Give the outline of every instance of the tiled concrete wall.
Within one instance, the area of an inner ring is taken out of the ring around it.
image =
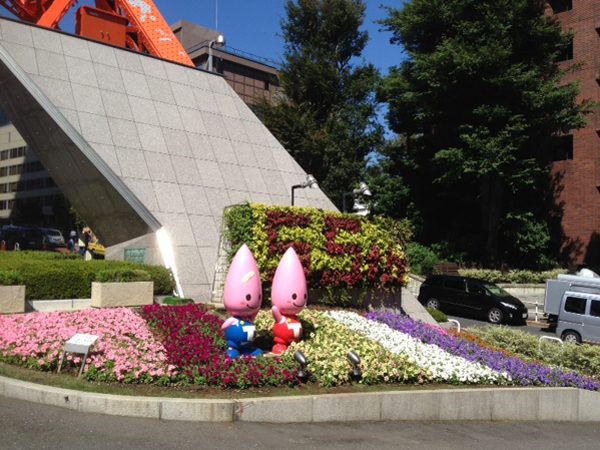
[[[175,257],[185,296],[204,301],[210,297],[218,244],[218,232],[224,207],[248,200],[270,204],[289,204],[291,186],[305,180],[307,175],[220,76],[59,32],[3,19],[0,23],[0,44],[13,58],[97,154],[167,230],[175,248]],[[121,243],[108,249],[108,258],[122,259],[126,248],[147,248],[147,262],[158,264],[162,263],[153,235]],[[297,205],[310,205],[325,209],[336,209],[320,190],[305,189],[296,191]],[[101,237],[103,230],[95,229]]]

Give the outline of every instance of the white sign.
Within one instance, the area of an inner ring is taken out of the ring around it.
[[[64,350],[60,360],[58,370],[57,372],[60,373],[64,359],[65,353],[76,353],[85,355],[82,360],[81,367],[79,372],[79,376],[81,376],[90,347],[99,339],[99,336],[86,334],[75,334],[72,338],[68,340],[65,344]]]
[[[90,347],[99,339],[99,336],[94,335],[82,334],[76,334],[70,339],[66,342],[65,347],[65,352],[76,353],[80,353],[84,354],[88,352]]]

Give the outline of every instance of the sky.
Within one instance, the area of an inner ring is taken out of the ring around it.
[[[283,59],[284,41],[280,36],[280,20],[285,17],[285,0],[153,0],[169,24],[182,19],[219,31],[225,36],[228,46],[251,53],[258,56],[270,58],[280,61]],[[381,6],[401,7],[403,0],[367,0],[366,20],[363,27],[369,32],[370,40],[364,53],[365,61],[371,62],[385,74],[390,66],[398,65],[402,56],[401,47],[388,43],[392,33],[379,31],[381,26],[373,22],[386,17],[386,12]]]

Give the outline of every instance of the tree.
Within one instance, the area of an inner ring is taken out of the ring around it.
[[[578,85],[559,83],[565,72],[556,62],[573,37],[562,32],[555,18],[545,14],[545,0],[414,0],[404,5],[404,10],[388,9],[389,17],[381,23],[393,34],[392,42],[403,46],[409,57],[398,67],[392,68],[380,92],[381,99],[389,103],[388,123],[393,131],[419,140],[419,154],[415,156],[419,180],[411,189],[421,209],[428,239],[460,234],[474,237],[485,261],[492,263],[499,259],[498,244],[505,237],[504,244],[516,246],[517,240],[510,242],[510,236],[550,230],[551,226],[540,222],[538,214],[547,213],[549,178],[553,137],[583,126],[592,105],[588,100],[577,104]],[[532,221],[529,213],[534,213],[539,219]]]
[[[286,17],[281,23],[285,47],[285,60],[279,72],[281,91],[272,103],[264,100],[257,105],[256,110],[263,122],[306,172],[313,174],[324,191],[338,206],[342,205],[343,193],[353,189],[364,173],[367,155],[372,152],[381,141],[381,127],[376,121],[376,105],[374,93],[380,75],[372,64],[357,63],[368,40],[368,32],[360,30],[366,7],[361,0],[298,0],[286,2]]]

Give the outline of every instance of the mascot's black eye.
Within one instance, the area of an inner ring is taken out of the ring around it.
[[[292,296],[292,297],[294,300],[297,299],[297,295],[295,292]]]
[[[249,301],[250,301],[252,297],[251,298],[251,294],[247,294],[246,296],[246,300]]]
[[[305,292],[304,297],[305,300],[307,298],[307,294]]]

